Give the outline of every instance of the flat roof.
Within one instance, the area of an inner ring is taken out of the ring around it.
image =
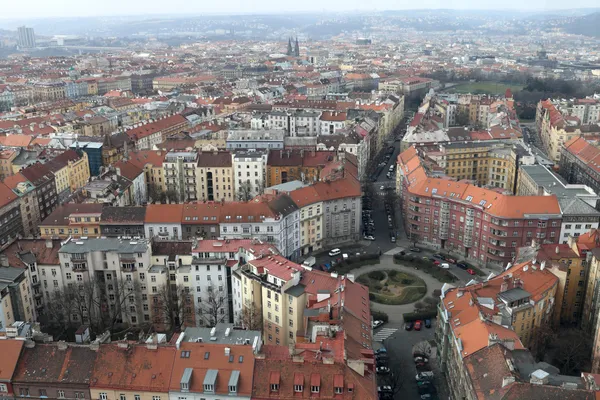
[[[257,331],[241,329],[235,329],[234,324],[226,323],[218,323],[215,327],[215,334],[211,336],[211,330],[214,328],[205,327],[189,327],[184,330],[184,342],[195,342],[201,338],[202,342],[216,344],[245,344],[248,340],[251,346],[252,345],[256,337],[261,337],[261,332]],[[229,328],[229,335],[226,336],[227,330]]]
[[[544,188],[546,191],[559,197],[587,196],[591,196],[591,193],[579,185],[570,185],[565,182],[563,178],[555,174],[545,167],[541,165],[530,165],[528,166],[521,166],[521,170],[529,175],[534,182],[539,186]]]
[[[149,246],[147,241],[145,239],[129,240],[124,240],[116,238],[93,238],[83,239],[73,239],[64,244],[59,251],[59,253],[82,253],[98,251],[110,251],[120,253],[142,253],[146,252]]]

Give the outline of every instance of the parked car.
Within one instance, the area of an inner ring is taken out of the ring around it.
[[[448,263],[441,263],[440,266],[440,268],[445,269],[449,269],[450,267]]]
[[[466,269],[465,270],[468,268],[467,264],[461,261],[456,263],[456,266],[462,269]]]
[[[391,235],[390,237],[390,241],[393,243],[396,243],[396,239],[395,235]]]
[[[434,373],[430,371],[426,371],[422,372],[419,372],[416,376],[416,381],[432,381],[434,378]]]
[[[405,325],[405,330],[408,331],[412,330],[413,328],[413,322],[406,322]]]
[[[383,347],[375,351],[375,353],[376,355],[384,353],[388,354],[387,353],[387,349]]]
[[[380,320],[376,320],[372,322],[372,328],[375,329],[382,325],[383,325],[384,322]]]
[[[421,252],[421,249],[416,247],[411,247],[413,248],[409,248],[409,251],[417,253]]]
[[[446,258],[446,260],[445,261],[451,264],[455,264],[456,262],[456,260],[452,258]]]
[[[427,329],[431,328],[432,324],[431,325],[431,321],[430,319],[426,319],[424,324],[426,328],[429,328]]]
[[[380,375],[385,375],[389,374],[390,370],[390,368],[386,366],[376,367],[376,373]]]
[[[468,269],[465,271],[471,275],[476,275],[476,272],[472,269]]]
[[[417,357],[415,357],[414,360],[415,364],[421,363],[425,363],[429,362],[429,359],[427,357],[419,356]]]
[[[383,185],[381,185],[380,188],[380,190],[385,190],[385,186]]]
[[[365,235],[363,238],[366,240],[374,241],[375,240],[374,236],[370,235]]]
[[[433,260],[433,264],[436,265],[441,265],[441,262],[438,260]]]
[[[341,254],[341,250],[338,248],[336,248],[329,251],[329,256],[332,257],[336,256],[340,254]]]
[[[433,257],[438,258],[444,260],[445,260],[445,257],[443,255],[439,254],[434,254]]]
[[[419,320],[417,320],[414,324],[414,330],[416,331],[420,331],[422,326],[422,322]]]

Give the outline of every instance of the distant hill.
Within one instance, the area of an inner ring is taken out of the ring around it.
[[[566,33],[576,34],[594,37],[600,37],[600,12],[596,12],[591,14],[584,16],[576,18],[574,21],[564,25],[563,28]]]

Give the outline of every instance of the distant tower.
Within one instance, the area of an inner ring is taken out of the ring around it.
[[[294,54],[296,57],[300,57],[300,53],[299,46],[298,38],[296,37],[294,50]]]
[[[292,44],[292,40],[291,36],[288,40],[287,54],[288,56],[292,56],[293,55]]]
[[[20,48],[32,48],[36,47],[35,33],[33,28],[29,28],[25,26],[18,27],[18,44]]]

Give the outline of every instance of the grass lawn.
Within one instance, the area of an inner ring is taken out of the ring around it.
[[[424,297],[427,292],[427,287],[424,281],[418,277],[412,274],[393,270],[384,270],[380,271],[373,271],[367,274],[362,275],[357,278],[357,281],[369,287],[371,300],[384,304],[397,305],[414,303]]]
[[[490,94],[504,94],[509,87],[513,93],[522,90],[523,85],[492,82],[480,81],[482,82],[466,82],[450,88],[446,90],[450,92],[462,93],[483,94],[483,93]]]

